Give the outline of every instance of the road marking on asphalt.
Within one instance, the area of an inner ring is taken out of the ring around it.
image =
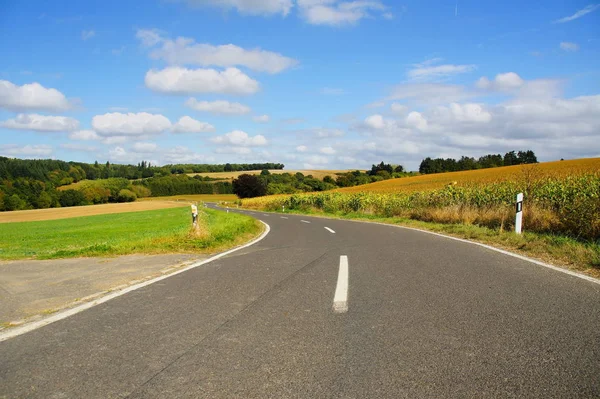
[[[333,304],[333,311],[336,313],[344,313],[348,311],[347,296],[348,298],[348,259],[346,255],[340,256],[340,261],[337,284]]]
[[[324,227],[325,229],[334,234],[335,234],[335,231],[332,229],[328,227]]]
[[[288,219],[288,217],[281,216],[282,219]]]
[[[55,322],[64,319],[100,304],[133,291],[147,286],[162,280],[166,279],[211,262],[232,253],[255,244],[265,238],[270,233],[270,227],[266,222],[260,221],[265,227],[265,231],[257,238],[247,243],[218,254],[210,258],[196,262],[177,271],[170,274],[166,274],[134,285],[131,285],[121,290],[114,291],[107,295],[55,314],[47,318],[31,322],[18,327],[11,328],[7,330],[0,331],[0,342],[26,333]]]
[[[270,216],[267,214],[263,214],[263,216]]]
[[[310,221],[302,220],[301,221],[301,222],[306,223],[312,223]]]

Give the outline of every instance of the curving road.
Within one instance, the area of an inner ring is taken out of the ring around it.
[[[43,328],[0,342],[0,398],[471,398],[583,398],[600,397],[600,284],[588,281],[467,243],[420,232],[388,226],[307,217],[243,211],[268,223],[272,231],[260,242],[209,263],[139,289]]]

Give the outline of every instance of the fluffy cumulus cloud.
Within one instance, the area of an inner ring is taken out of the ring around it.
[[[63,111],[71,108],[71,104],[61,92],[52,88],[46,88],[38,83],[32,83],[19,86],[5,80],[0,80],[0,107],[12,111],[38,110],[49,111]]]
[[[304,145],[300,145],[296,147],[296,151],[299,152],[306,152],[308,149],[308,147]]]
[[[388,12],[386,8],[381,1],[377,0],[357,1],[319,0],[297,0],[297,3],[301,17],[309,24],[320,25],[341,26],[346,25],[355,24],[362,19],[377,16],[382,16],[387,19],[391,18],[392,14]]]
[[[259,89],[259,83],[245,74],[237,68],[228,68],[223,71],[219,71],[214,69],[189,69],[181,67],[168,67],[161,70],[151,70],[146,73],[145,80],[145,85],[150,89],[157,92],[169,94],[215,93],[224,94],[246,95],[256,93]]]
[[[76,119],[62,116],[48,116],[36,114],[18,114],[15,118],[9,119],[0,123],[0,127],[19,130],[28,130],[42,132],[66,132],[78,129],[79,123]]]
[[[492,117],[490,112],[486,111],[483,106],[479,104],[475,104],[471,103],[463,104],[452,103],[450,106],[450,110],[453,116],[457,121],[466,122],[489,122]]]
[[[250,15],[262,15],[266,16],[273,15],[280,15],[285,16],[289,13],[293,6],[292,0],[187,0],[187,3],[193,6],[206,6],[217,7],[226,10],[235,10],[241,14]]]
[[[178,122],[173,125],[171,129],[173,133],[199,133],[214,132],[216,127],[208,123],[199,121],[192,118],[188,116],[183,116],[185,117],[180,118]]]
[[[10,157],[28,158],[47,157],[51,155],[53,151],[52,147],[48,145],[26,145],[22,146],[13,144],[2,144],[0,147],[0,155]]]
[[[102,115],[97,115],[92,118],[92,126],[94,130],[99,136],[108,137],[113,136],[132,137],[159,134],[171,128],[171,123],[165,116],[158,114],[152,114],[144,112],[138,113],[119,113],[115,112]]]
[[[298,61],[275,52],[263,50],[259,48],[247,49],[231,44],[221,45],[214,45],[203,43],[196,43],[193,38],[179,37],[173,40],[163,37],[158,30],[138,30],[136,35],[143,45],[150,47],[159,44],[161,45],[150,53],[151,58],[163,60],[172,65],[187,65],[229,67],[242,66],[253,70],[275,74],[297,65]]]
[[[265,114],[266,115],[258,115],[253,117],[253,120],[258,123],[268,123],[270,119],[270,117],[269,116]]]
[[[223,100],[211,101],[199,101],[194,98],[190,98],[185,103],[186,106],[197,111],[206,112],[218,115],[244,115],[250,113],[251,111],[250,107],[236,102],[231,102]]]
[[[483,90],[500,92],[501,93],[515,96],[519,98],[539,99],[554,98],[561,95],[562,81],[554,79],[543,79],[525,80],[516,73],[511,72],[497,74],[493,81],[484,76],[476,82],[476,87]]]
[[[262,135],[249,136],[246,132],[239,130],[235,130],[220,136],[213,137],[211,141],[216,144],[221,144],[225,145],[245,147],[258,146],[263,146],[268,144],[267,139]]]

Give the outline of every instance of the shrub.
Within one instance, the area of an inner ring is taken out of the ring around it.
[[[118,199],[118,202],[132,202],[136,200],[137,198],[136,194],[132,191],[127,189],[121,189],[119,192],[117,199]]]

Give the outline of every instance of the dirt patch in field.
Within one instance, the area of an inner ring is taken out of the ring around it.
[[[186,206],[190,206],[185,202],[163,201],[151,201],[111,204],[105,204],[85,206],[29,210],[4,212],[0,212],[0,223],[22,222],[51,220],[87,216],[153,210]]]

